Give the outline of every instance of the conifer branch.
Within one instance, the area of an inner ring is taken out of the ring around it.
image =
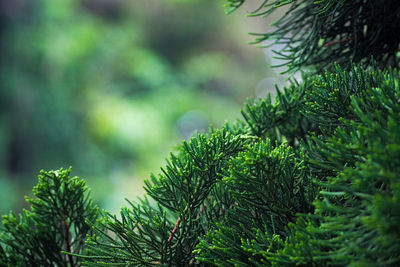
[[[11,213],[7,216],[3,216],[3,224],[5,231],[0,237],[0,241],[5,248],[5,256],[1,260],[0,265],[11,266],[68,266],[73,267],[81,265],[81,258],[74,259],[73,255],[79,254],[83,253],[83,244],[91,230],[89,226],[83,218],[92,223],[97,219],[98,213],[97,207],[93,205],[88,193],[88,189],[84,181],[77,177],[70,177],[71,169],[61,170],[47,172],[43,171],[40,172],[38,185],[34,187],[33,191],[35,198],[26,198],[31,205],[30,211],[26,210],[23,213],[18,219],[15,215]],[[70,226],[74,224],[74,231],[71,232]],[[74,239],[74,245],[70,242]]]
[[[400,9],[399,0],[388,0],[381,2],[374,0],[359,1],[325,0],[321,1],[307,0],[290,0],[286,1],[276,0],[266,0],[250,16],[268,16],[285,6],[287,10],[283,10],[280,18],[272,24],[274,28],[268,27],[264,33],[255,33],[256,39],[251,43],[263,45],[267,40],[270,46],[277,44],[281,49],[274,52],[284,63],[287,68],[285,72],[294,73],[307,66],[314,67],[319,73],[327,69],[328,64],[335,62],[349,69],[351,62],[372,65],[372,56],[379,67],[398,67],[398,53],[400,42],[400,20],[398,16]],[[247,0],[227,0],[231,11],[240,7]],[[355,40],[349,49],[337,48],[334,44],[346,43],[351,40]],[[388,60],[392,55],[396,55],[393,60]]]

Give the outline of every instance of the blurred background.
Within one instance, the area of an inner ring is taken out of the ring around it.
[[[266,21],[254,21],[243,16],[251,7],[242,9],[228,16],[224,14],[223,0],[0,0],[0,32],[1,38],[0,59],[0,211],[3,215],[12,209],[18,212],[26,206],[23,195],[31,195],[31,189],[37,182],[37,174],[42,169],[46,170],[73,167],[72,174],[85,179],[97,204],[115,213],[124,204],[124,198],[134,199],[143,193],[143,180],[149,178],[151,173],[158,173],[165,160],[184,139],[188,139],[196,131],[203,131],[211,124],[216,127],[240,117],[240,110],[247,97],[263,96],[273,83],[282,81],[269,66],[269,59],[262,50],[246,44],[252,39],[247,32],[265,29]]]

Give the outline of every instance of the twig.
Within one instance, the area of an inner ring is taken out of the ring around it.
[[[176,232],[181,221],[181,220],[179,217],[172,231],[169,236],[168,240],[168,244],[169,243],[172,241],[173,237]]]
[[[346,39],[342,39],[337,41],[331,41],[325,44],[324,43],[324,47],[327,47],[337,44],[349,41],[355,39],[353,38],[344,38]]]
[[[62,222],[64,233],[64,239],[66,247],[66,251],[69,253],[72,253],[70,241],[70,237],[69,226],[68,226],[66,221],[64,219]],[[68,254],[66,256],[69,263],[70,263],[70,267],[75,267],[75,263],[74,263],[72,255]]]

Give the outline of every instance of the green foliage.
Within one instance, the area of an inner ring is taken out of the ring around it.
[[[365,94],[369,98],[360,98],[350,94],[351,103],[348,108],[348,113],[355,115],[353,120],[343,120],[343,126],[338,128],[334,135],[326,141],[325,146],[319,146],[326,156],[325,162],[331,163],[334,168],[341,165],[342,169],[336,176],[328,178],[322,185],[321,198],[315,202],[316,210],[314,216],[309,216],[306,221],[291,226],[292,230],[290,237],[286,241],[286,246],[277,258],[300,262],[308,265],[323,266],[337,265],[370,266],[374,265],[385,266],[397,266],[400,261],[400,233],[398,225],[400,217],[399,208],[399,145],[400,137],[399,126],[399,104],[400,98],[399,71],[390,71],[386,73],[378,72],[367,74],[364,90]],[[296,244],[307,243],[311,247],[307,249]],[[360,75],[362,71],[353,70],[355,75]],[[352,155],[344,160],[343,155]]]
[[[121,220],[109,214],[106,220],[101,222],[97,232],[87,243],[88,266],[101,266],[103,262],[113,265],[142,266],[150,266],[162,263],[177,266],[182,266],[194,261],[193,252],[198,242],[198,237],[208,231],[216,220],[223,215],[232,203],[221,201],[220,197],[225,197],[225,188],[217,186],[222,177],[223,170],[227,168],[230,158],[245,149],[245,145],[254,140],[251,136],[236,134],[227,124],[223,129],[207,134],[199,135],[188,142],[184,142],[178,155],[171,154],[170,160],[166,167],[158,177],[153,176],[151,180],[146,182],[146,191],[158,205],[153,205],[154,201],[141,200],[138,205],[132,205],[131,209],[122,209],[121,214]],[[112,235],[102,229],[107,229],[111,231]],[[116,238],[111,237],[115,234]]]
[[[250,146],[247,151],[239,153],[236,157],[231,160],[227,177],[223,179],[227,185],[228,191],[232,194],[235,204],[248,214],[255,216],[260,216],[262,219],[267,220],[268,228],[271,232],[279,233],[285,230],[279,226],[285,225],[289,222],[293,222],[297,212],[301,212],[305,213],[312,210],[311,204],[314,199],[315,195],[308,171],[307,170],[301,155],[297,157],[293,152],[292,148],[288,147],[285,143],[275,148],[268,139]]]
[[[3,217],[3,226],[4,230],[0,238],[1,245],[0,266],[80,266],[81,259],[71,255],[65,254],[61,251],[72,253],[82,253],[83,246],[87,235],[91,232],[90,226],[85,222],[94,222],[98,216],[98,210],[89,198],[88,189],[84,181],[77,177],[70,177],[71,169],[46,172],[41,170],[38,184],[33,189],[34,198],[26,197],[27,202],[31,205],[31,209],[23,211],[18,217],[11,213]]]
[[[286,236],[285,226],[290,222],[295,222],[296,214],[300,212],[305,213],[312,210],[311,203],[315,196],[315,188],[301,158],[296,157],[291,148],[283,144],[274,148],[268,140],[266,142],[262,141],[250,146],[246,152],[242,152],[236,157],[231,160],[227,176],[223,180],[226,184],[227,190],[232,196],[230,207],[223,222],[215,224],[212,230],[202,237],[195,253],[199,261],[222,266],[230,266],[236,263],[240,266],[254,262],[254,258],[250,261],[250,254],[241,247],[245,242],[254,241],[260,238],[270,238],[262,232],[268,232],[274,235]],[[259,243],[260,247],[277,246],[269,242],[267,243]]]
[[[396,0],[383,1],[371,0],[364,1],[326,0],[317,1],[313,0],[274,0],[270,1],[266,0],[249,16],[267,16],[279,9],[285,8],[285,14],[271,25],[276,28],[265,33],[255,33],[256,38],[255,42],[265,46],[265,40],[269,46],[272,39],[272,44],[277,44],[283,47],[278,51],[274,51],[277,57],[283,60],[288,72],[294,72],[309,65],[319,71],[324,70],[335,62],[342,64],[348,64],[352,61],[370,64],[372,57],[379,62],[380,67],[398,66],[398,52],[400,41],[398,33],[400,26],[400,3]],[[228,6],[234,9],[242,5],[246,0],[228,0]]]
[[[200,134],[183,143],[176,154],[172,154],[158,176],[152,175],[145,185],[147,196],[122,209],[119,217],[106,212],[96,223],[94,219],[96,212],[89,204],[85,210],[93,211],[92,219],[86,221],[92,228],[83,251],[70,251],[70,256],[80,253],[79,259],[86,266],[338,266],[400,266],[400,72],[396,69],[378,69],[388,63],[386,55],[374,53],[381,50],[377,48],[370,53],[378,59],[372,65],[368,56],[352,57],[361,64],[345,64],[346,50],[324,50],[331,58],[340,57],[337,64],[333,64],[322,74],[304,74],[302,82],[293,81],[282,90],[278,90],[274,102],[269,95],[266,99],[249,100],[242,112],[244,121],[224,125],[220,130],[210,129],[209,133]],[[9,264],[23,262],[30,254],[13,259],[22,244],[14,242],[39,230],[51,229],[60,237],[60,220],[51,220],[40,207],[60,215],[61,205],[51,200],[60,198],[68,204],[77,198],[65,198],[63,186],[53,187],[49,192],[48,180],[42,179],[34,194],[44,202],[29,201],[32,205],[32,212],[20,217],[21,226],[10,227],[16,216],[5,216],[4,246],[0,256]],[[270,13],[279,6],[291,5],[284,18],[298,17],[291,29],[301,26],[306,30],[309,22],[317,27],[310,33],[329,42],[336,41],[317,31],[321,18],[328,19],[322,28],[336,31],[341,38],[345,37],[335,23],[357,23],[361,15],[369,14],[368,3],[354,1],[359,8],[348,14],[344,8],[356,7],[352,1],[275,1],[273,5],[265,1],[258,12]],[[309,46],[315,57],[321,61],[298,61],[296,53],[289,68],[324,62],[328,59],[315,52],[315,47]],[[227,5],[235,9],[243,4],[242,0],[230,0]],[[55,259],[54,265],[62,265],[69,256]],[[377,5],[376,12],[385,11],[388,5]],[[45,261],[50,253],[46,253],[33,262]],[[45,175],[56,181],[57,171]],[[37,242],[43,236],[33,235],[31,242]],[[330,49],[345,41],[323,46]],[[354,47],[356,56],[359,47]],[[30,221],[35,227],[28,227]]]
[[[286,140],[290,145],[294,145],[298,144],[300,138],[305,138],[306,132],[315,127],[307,118],[298,112],[301,104],[305,101],[304,95],[309,82],[307,77],[304,77],[305,79],[304,83],[300,84],[294,79],[288,88],[285,87],[281,92],[276,86],[276,93],[275,103],[273,103],[269,94],[265,99],[251,100],[246,103],[242,114],[246,122],[249,126],[251,130],[251,134],[261,137],[265,137],[282,142]]]
[[[335,64],[335,71],[316,76],[305,77],[304,83],[294,83],[277,96],[274,105],[271,100],[250,101],[243,112],[246,122],[236,124],[235,130],[227,124],[222,130],[199,136],[182,145],[179,155],[172,155],[163,173],[147,182],[146,189],[151,199],[122,210],[120,219],[109,214],[88,243],[86,257],[88,266],[101,266],[105,264],[135,266],[171,265],[176,266],[193,265],[238,266],[316,266],[347,265],[362,266],[377,263],[381,266],[397,266],[400,262],[400,241],[398,199],[399,195],[398,144],[400,136],[399,128],[400,74],[397,70],[376,71],[355,65],[347,72]],[[282,134],[289,120],[307,122],[306,133],[286,130],[288,137]],[[291,146],[285,141],[292,138],[296,140]],[[281,119],[275,119],[281,114],[287,114]]]
[[[307,189],[311,192],[317,187],[319,192],[316,198],[311,194],[308,200],[314,201],[315,210],[296,209],[295,196],[288,194],[292,191],[282,186],[291,179],[285,178],[285,174],[274,175],[277,185],[273,190],[266,189],[268,181],[261,184],[250,180],[254,177],[261,179],[269,176],[261,166],[248,167],[249,158],[242,158],[236,162],[245,171],[245,175],[235,171],[228,179],[236,182],[236,203],[250,202],[242,211],[238,210],[224,224],[216,224],[215,229],[204,236],[197,247],[198,259],[219,266],[249,266],[290,266],[294,265],[313,266],[349,265],[364,266],[379,263],[379,266],[397,266],[400,262],[400,238],[398,226],[399,220],[398,198],[399,192],[398,168],[399,116],[400,89],[399,87],[400,75],[399,71],[365,71],[355,65],[348,73],[336,66],[336,72],[318,76],[312,79],[298,111],[315,123],[324,126],[320,120],[334,128],[331,132],[325,129],[322,133],[302,141],[298,149],[306,155],[306,165],[309,169],[308,179],[315,179],[315,186],[299,184],[300,189]],[[279,220],[273,217],[268,218],[268,209],[272,202],[292,208],[297,220]],[[257,206],[263,208],[260,213],[265,217],[259,225],[252,224]],[[267,166],[272,169],[276,166],[289,173],[295,173],[282,162],[275,164],[270,162]],[[329,103],[338,96],[342,96],[337,108]],[[256,113],[256,108],[265,109],[265,105],[261,104],[251,110]],[[274,202],[273,195],[280,196],[279,202]],[[251,169],[261,173],[257,175],[250,174]],[[299,195],[303,197],[308,195],[298,189]],[[264,155],[261,159],[267,162],[269,157]],[[307,199],[302,199],[297,203],[307,203]],[[253,201],[259,197],[263,202]],[[246,182],[238,184],[243,178]],[[336,121],[331,120],[337,115]]]

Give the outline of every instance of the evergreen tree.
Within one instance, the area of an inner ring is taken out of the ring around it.
[[[309,66],[312,70],[304,74],[301,82],[291,81],[290,86],[278,90],[274,102],[269,95],[266,99],[250,100],[242,111],[244,119],[197,136],[182,144],[177,154],[172,154],[158,176],[152,175],[145,185],[147,196],[121,210],[120,217],[105,212],[98,221],[94,221],[98,213],[86,196],[86,188],[78,178],[69,179],[69,171],[42,173],[38,186],[34,190],[38,200],[30,200],[32,212],[25,211],[18,222],[13,215],[4,217],[1,260],[4,266],[75,266],[81,263],[85,266],[391,266],[400,266],[400,126],[400,74],[397,68],[399,51],[400,4],[396,1],[363,1],[307,0],[265,1],[252,15],[266,15],[283,6],[288,6],[285,15],[275,23],[276,30],[261,35],[257,42],[271,39],[286,46],[276,54],[282,56],[289,72]],[[89,234],[83,249],[81,245],[68,246],[68,231],[63,230],[64,221],[69,225],[75,225],[74,240],[79,243]],[[245,0],[228,0],[229,12],[241,6]]]

